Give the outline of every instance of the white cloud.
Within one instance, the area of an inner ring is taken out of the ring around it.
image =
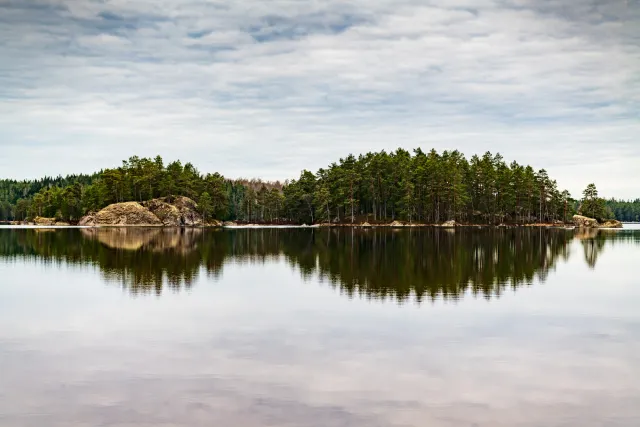
[[[640,76],[639,13],[637,5],[583,0],[574,2],[494,1],[415,1],[341,2],[245,1],[241,2],[169,1],[63,1],[17,5],[1,1],[0,34],[2,38],[0,72],[0,168],[3,176],[24,177],[93,170],[114,165],[130,155],[162,155],[194,162],[202,170],[217,170],[229,176],[294,177],[301,168],[316,169],[350,152],[399,147],[456,148],[470,155],[488,150],[502,152],[506,158],[546,168],[576,195],[584,184],[595,180],[602,194],[621,197],[638,197],[640,173],[632,160],[640,157],[639,133]]]
[[[111,47],[124,48],[128,45],[131,45],[131,41],[125,38],[113,35],[107,34],[97,34],[99,35],[84,36],[79,39],[79,43],[86,46],[94,48],[107,47],[105,46]]]

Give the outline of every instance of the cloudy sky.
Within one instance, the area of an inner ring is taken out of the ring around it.
[[[545,169],[575,196],[593,180],[604,196],[640,197],[640,2],[633,0],[251,0],[0,0],[0,176],[22,178],[90,171],[118,164],[131,155],[156,156],[193,162],[202,172],[218,171],[230,177],[292,178],[304,168],[315,170],[347,154],[394,148],[459,149],[468,156],[486,151],[501,152],[505,158]]]

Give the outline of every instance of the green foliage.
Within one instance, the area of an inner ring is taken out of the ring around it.
[[[604,199],[600,198],[595,184],[589,184],[583,192],[583,197],[580,209],[579,210],[581,214],[598,220],[598,222],[613,218],[613,213],[607,207]]]
[[[55,187],[59,188],[63,188],[76,183],[82,186],[88,186],[97,178],[98,174],[91,175],[70,175],[66,177],[47,177],[37,180],[27,181],[19,181],[7,179],[0,180],[0,220],[5,220],[24,219],[30,214],[29,209],[30,209],[31,201],[36,194]],[[24,199],[24,202],[18,203],[19,199]],[[38,207],[43,209],[43,205]],[[42,203],[42,199],[38,202]]]
[[[217,173],[202,175],[192,164],[175,161],[165,164],[161,157],[147,158],[131,157],[119,167],[104,170],[92,175],[78,175],[29,181],[0,180],[0,220],[21,220],[36,216],[55,217],[67,221],[75,221],[88,212],[97,211],[112,203],[128,201],[143,201],[160,197],[188,196],[201,204],[206,194],[204,210],[210,218],[251,222],[298,223],[331,222],[387,222],[398,220],[422,223],[440,223],[447,220],[482,224],[551,222],[568,220],[581,206],[565,191],[561,191],[544,169],[537,172],[531,167],[514,162],[507,164],[499,154],[486,153],[468,160],[458,151],[430,152],[399,150],[392,152],[373,152],[358,156],[350,155],[314,173],[304,169],[299,178],[284,184],[242,179],[230,180]],[[632,202],[604,201],[598,197],[596,188],[590,186],[581,204],[583,213],[601,218],[616,217],[623,220],[640,220],[640,201]]]
[[[219,173],[202,176],[192,164],[187,163],[183,166],[180,161],[171,162],[165,167],[160,155],[153,159],[134,156],[123,162],[121,167],[105,170],[90,176],[82,175],[55,179],[45,178],[39,181],[30,181],[19,182],[7,180],[0,181],[0,220],[23,220],[37,216],[52,217],[67,221],[75,221],[88,212],[99,210],[112,203],[131,201],[143,201],[160,197],[188,196],[198,202],[201,194],[208,194],[210,206],[207,210],[208,215],[223,218],[227,218],[228,208],[229,188],[225,179]]]
[[[210,205],[211,203],[210,211],[212,215],[218,218],[223,217],[228,207],[228,199],[227,188],[225,184],[225,179],[218,172],[213,174],[209,174],[205,176],[202,186],[205,192],[210,198]],[[193,182],[196,182],[195,178]],[[193,186],[197,188],[197,185]]]
[[[613,214],[616,219],[620,221],[627,222],[640,222],[640,198],[633,201],[627,201],[611,199],[606,201],[605,203],[607,207]]]
[[[201,194],[199,199],[199,203],[198,207],[205,221],[209,220],[212,210],[212,199],[208,191]]]
[[[316,198],[316,178],[312,172],[304,170],[298,180],[291,181],[284,189],[285,207],[287,212],[290,217],[295,218],[297,222],[312,223],[315,221],[315,217],[316,203],[314,203]]]
[[[536,173],[530,166],[522,166],[514,162],[509,166],[499,154],[485,153],[482,157],[473,156],[469,162],[459,151],[427,152],[417,149],[412,154],[405,150],[399,149],[394,152],[367,153],[356,158],[350,155],[313,174],[304,170],[300,178],[287,183],[283,189],[288,220],[299,223],[314,221],[338,221],[348,223],[359,221],[389,222],[397,219],[423,223],[439,223],[448,220],[472,223],[496,224],[501,223],[523,223],[564,221],[574,213],[574,205],[568,192],[559,190],[556,181],[550,179],[545,169]]]

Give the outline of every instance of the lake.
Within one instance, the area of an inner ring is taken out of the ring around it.
[[[268,426],[325,427],[341,426],[530,427],[578,426],[638,427],[640,416],[640,226],[620,230],[578,231],[559,229],[255,229],[221,230],[138,228],[114,229],[32,229],[0,228],[0,426],[7,427],[115,426],[120,427]]]

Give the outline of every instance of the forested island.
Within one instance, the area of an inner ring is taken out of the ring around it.
[[[262,224],[382,224],[397,221],[414,224],[439,224],[448,220],[463,224],[566,224],[576,212],[601,221],[615,218],[626,221],[640,221],[640,200],[629,202],[601,199],[593,183],[586,189],[580,200],[572,198],[568,191],[562,190],[544,169],[536,171],[531,167],[514,162],[507,164],[500,154],[474,155],[469,161],[459,151],[428,152],[399,149],[390,153],[383,151],[358,156],[350,155],[315,172],[303,170],[298,179],[281,182],[226,178],[218,173],[201,173],[190,163],[175,161],[165,164],[161,157],[149,158],[132,157],[116,168],[106,169],[93,174],[20,181],[5,179],[0,181],[0,221],[29,221],[36,217],[53,218],[64,223],[75,224],[88,214],[92,214],[112,205],[127,202],[137,202],[145,208],[164,209],[179,199],[181,206],[192,206],[203,219],[202,224],[215,224],[219,221]]]

